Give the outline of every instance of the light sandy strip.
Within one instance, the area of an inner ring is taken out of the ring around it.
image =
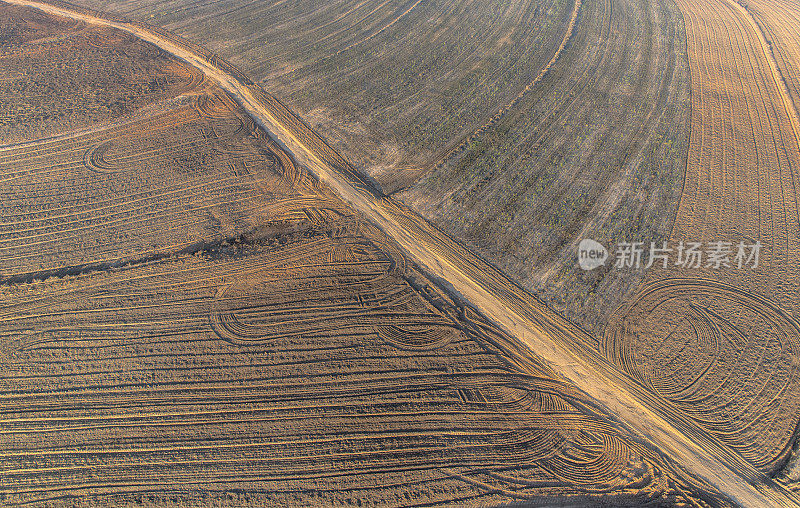
[[[357,210],[361,211],[404,248],[410,256],[478,308],[528,347],[534,353],[627,426],[691,472],[704,479],[734,501],[744,506],[800,506],[800,498],[780,484],[755,469],[741,457],[644,389],[585,345],[589,343],[584,332],[519,288],[503,274],[432,225],[412,210],[378,193],[363,180],[327,145],[307,146],[302,140],[322,141],[316,134],[300,122],[288,125],[279,121],[278,117],[295,116],[280,106],[267,105],[257,98],[248,86],[193,52],[137,24],[114,21],[40,2],[21,0],[4,0],[10,3],[38,8],[46,12],[120,29],[152,43],[199,69],[237,99],[247,112],[301,163],[305,165]]]
[[[785,111],[789,119],[798,146],[800,149],[800,118],[798,118],[798,112],[792,99],[785,79],[775,59],[773,51],[771,47],[767,42],[761,29],[753,17],[747,9],[737,1],[731,0],[725,0],[726,3],[739,13],[742,18],[749,24],[752,30],[757,36],[765,59],[769,65],[770,71],[776,86],[780,92]]]

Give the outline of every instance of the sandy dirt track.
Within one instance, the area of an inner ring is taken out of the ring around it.
[[[747,506],[791,506],[800,504],[794,495],[757,471],[738,455],[647,392],[609,363],[584,346],[583,332],[515,286],[508,278],[462,246],[435,228],[413,211],[375,192],[346,162],[283,106],[226,72],[210,61],[140,25],[112,21],[43,3],[11,0],[10,3],[38,8],[51,13],[106,25],[134,34],[198,68],[239,100],[248,113],[279,140],[298,161],[307,166],[351,205],[365,213],[416,260],[515,336],[551,366],[613,414],[694,473],[703,478],[740,504]]]

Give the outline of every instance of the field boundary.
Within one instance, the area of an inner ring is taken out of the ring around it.
[[[304,164],[345,201],[358,210],[393,239],[420,265],[502,327],[554,370],[576,386],[628,429],[692,473],[703,479],[739,504],[746,506],[800,506],[800,501],[795,494],[753,467],[739,455],[705,432],[588,347],[588,337],[584,331],[544,305],[518,286],[500,271],[434,226],[414,211],[375,190],[349,163],[285,106],[250,80],[240,71],[214,54],[165,30],[137,22],[108,18],[104,14],[57,1],[5,0],[9,3],[37,8],[50,13],[122,30],[153,44],[200,70],[224,89],[300,163]]]

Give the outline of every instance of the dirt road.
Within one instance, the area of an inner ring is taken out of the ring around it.
[[[588,339],[583,331],[549,309],[518,287],[499,271],[433,226],[412,210],[378,193],[340,156],[293,114],[272,98],[221,69],[215,59],[210,60],[139,24],[109,20],[65,7],[24,0],[9,0],[9,3],[33,7],[55,14],[113,27],[128,32],[156,45],[199,69],[233,95],[256,121],[269,132],[301,163],[305,165],[352,206],[364,213],[408,252],[416,261],[530,348],[533,352],[631,429],[693,473],[707,481],[736,502],[746,506],[800,506],[800,500],[791,492],[756,470],[741,457],[704,432],[673,408],[658,400],[587,346]]]

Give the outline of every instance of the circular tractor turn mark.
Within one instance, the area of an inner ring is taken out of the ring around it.
[[[657,282],[646,287],[628,308],[619,311],[605,334],[605,349],[607,357],[660,396],[672,402],[704,428],[738,451],[760,469],[770,472],[780,468],[789,455],[795,437],[800,407],[800,385],[798,362],[800,351],[800,328],[790,315],[768,300],[732,286],[707,280],[671,279]]]

